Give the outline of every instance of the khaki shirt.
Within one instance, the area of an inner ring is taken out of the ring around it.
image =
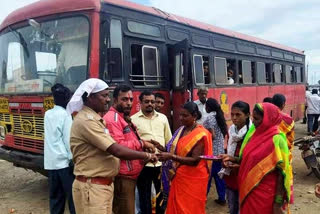
[[[133,124],[137,126],[137,131],[141,139],[148,141],[152,139],[158,142],[163,146],[165,147],[168,142],[172,137],[172,135],[167,117],[164,114],[154,111],[154,115],[150,118],[146,117],[142,112],[141,110],[135,114],[131,117]],[[157,162],[156,166],[161,166],[161,162]],[[154,166],[153,164],[149,163],[148,162],[147,166]]]
[[[105,124],[102,118],[95,112],[90,108],[85,106],[79,112],[76,116],[72,125],[70,143],[73,156],[74,166],[74,174],[77,176],[81,175],[87,177],[107,177],[112,178],[116,176],[119,171],[120,163],[119,159],[112,155],[106,151],[110,146],[116,143],[110,135],[106,131]]]

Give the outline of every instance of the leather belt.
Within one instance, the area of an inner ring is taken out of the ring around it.
[[[86,183],[89,182],[93,184],[104,185],[111,185],[113,183],[113,179],[112,179],[105,177],[92,177],[90,178],[82,176],[76,176],[76,180],[78,180],[78,181]]]

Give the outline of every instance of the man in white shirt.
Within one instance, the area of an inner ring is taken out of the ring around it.
[[[308,88],[308,86],[306,86],[305,102],[304,115],[304,116],[302,124],[306,124],[307,118],[306,111],[308,106],[307,105],[307,96],[308,98],[311,94],[312,95]]]
[[[68,114],[65,108],[71,96],[70,90],[61,84],[55,84],[51,89],[54,99],[55,105],[53,109],[46,111],[44,118],[44,167],[48,172],[49,187],[50,207],[50,213],[55,214],[64,213],[66,198],[68,201],[69,213],[74,214],[75,210],[72,195],[72,186],[74,179],[72,163],[72,154],[70,148],[70,133],[72,122],[72,118],[70,114]]]
[[[230,68],[228,68],[227,75],[227,83],[230,84],[234,84],[233,74],[234,74],[232,69]]]
[[[197,123],[202,125],[208,114],[206,111],[205,104],[207,99],[208,89],[207,87],[200,87],[198,90],[197,94],[199,99],[194,101],[194,103],[196,103],[200,112],[201,112],[202,116],[198,121],[197,119]]]
[[[138,134],[142,140],[147,141],[154,141],[158,142],[161,146],[165,147],[167,143],[172,137],[172,135],[167,117],[163,114],[155,110],[155,98],[154,94],[150,91],[144,91],[140,94],[139,98],[141,110],[135,114],[131,118],[132,122],[136,125]],[[157,194],[159,194],[161,187],[160,172],[161,174],[161,162],[158,162],[154,164],[148,164],[144,167],[139,176],[137,181],[137,185],[139,196],[140,208],[141,214],[152,214],[151,197],[151,188],[153,183]],[[160,205],[161,201],[161,196],[156,199],[156,213],[160,214],[164,213]]]
[[[308,107],[306,111],[307,111],[307,121],[308,133],[310,133],[315,132],[318,128],[318,120],[320,113],[320,98],[318,95],[318,91],[317,89],[313,89],[311,95],[307,96],[307,105]]]

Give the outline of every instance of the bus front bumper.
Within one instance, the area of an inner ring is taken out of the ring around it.
[[[25,152],[9,149],[11,148],[0,146],[0,159],[1,159],[5,160],[14,164],[14,166],[20,167],[33,170],[34,171],[39,172],[43,175],[44,169],[44,162],[43,155],[33,154]]]

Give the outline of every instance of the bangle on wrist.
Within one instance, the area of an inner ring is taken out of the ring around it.
[[[174,162],[177,158],[178,157],[174,154],[173,153],[172,160],[174,160]]]
[[[143,141],[141,139],[140,142],[143,149],[144,147],[145,146]]]
[[[151,155],[149,153],[145,152],[146,158],[145,156],[144,161],[148,161],[150,159]]]
[[[283,197],[280,195],[276,195],[274,201],[275,203],[279,204],[283,204]]]

